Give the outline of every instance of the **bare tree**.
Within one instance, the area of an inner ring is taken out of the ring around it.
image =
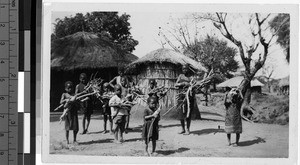
[[[244,99],[241,109],[241,111],[249,110],[251,111],[249,104],[251,100],[251,81],[257,72],[259,70],[263,67],[268,56],[270,46],[272,45],[274,36],[276,35],[278,31],[271,31],[269,25],[267,21],[273,15],[269,14],[263,15],[258,13],[250,14],[248,18],[248,24],[243,25],[245,28],[250,30],[250,34],[249,36],[252,42],[250,44],[237,38],[237,35],[232,34],[232,29],[230,29],[230,25],[232,22],[237,20],[235,19],[228,20],[229,13],[215,12],[217,13],[213,13],[201,15],[194,14],[194,18],[198,20],[209,20],[213,22],[214,27],[220,31],[223,36],[229,40],[238,47],[239,53],[242,61],[245,67],[245,72],[244,79],[239,87],[241,89]],[[254,53],[259,55],[258,59],[254,60],[253,57]]]
[[[267,65],[269,66],[264,66],[262,69],[262,74],[266,77],[267,81],[268,91],[270,94],[271,90],[271,83],[270,81],[272,78],[274,70],[274,66],[272,65]]]

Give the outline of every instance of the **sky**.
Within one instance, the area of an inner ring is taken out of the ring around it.
[[[132,53],[137,56],[141,57],[152,51],[163,47],[162,44],[163,42],[165,48],[172,48],[167,44],[165,44],[164,40],[159,35],[159,28],[164,29],[164,34],[168,36],[172,43],[176,44],[175,39],[169,36],[166,30],[170,30],[177,21],[177,19],[183,18],[191,13],[179,12],[174,13],[164,12],[135,12],[129,11],[125,13],[131,15],[130,22],[131,29],[130,31],[134,39],[138,40],[139,44],[135,48],[135,49]],[[289,66],[285,59],[283,51],[279,45],[274,44],[270,49],[270,53],[268,58],[266,62],[266,66],[272,66],[274,69],[273,78],[281,78],[285,77],[289,75]],[[202,36],[206,34],[214,35],[223,39],[226,40],[225,38],[221,36],[220,32],[212,26],[211,22],[205,22],[197,25],[199,30],[200,28]],[[241,30],[240,30],[243,24],[233,24],[231,28],[236,36],[240,37],[240,39],[250,38]],[[55,23],[55,18],[63,18],[67,16],[75,15],[76,12],[52,12],[52,23]],[[190,33],[195,32],[195,23],[189,21],[187,26],[191,29]],[[239,56],[237,54],[236,60],[239,61],[241,67],[243,65]],[[239,15],[240,20],[234,22],[241,22],[247,20]],[[262,74],[261,70],[255,75],[257,76]],[[229,46],[235,47],[235,45],[229,42]],[[52,25],[52,31],[54,26]]]

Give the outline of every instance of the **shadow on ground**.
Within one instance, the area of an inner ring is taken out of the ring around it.
[[[87,145],[99,143],[112,143],[113,141],[113,139],[103,139],[99,140],[93,141],[84,142],[80,142],[79,145]]]
[[[132,139],[128,139],[124,141],[126,142],[132,142],[141,141],[143,139],[141,138],[134,138]]]
[[[182,125],[178,124],[171,124],[169,125],[162,125],[158,127],[161,128],[165,128],[174,127],[178,127]],[[179,121],[178,120],[178,122],[179,122]]]
[[[224,122],[226,120],[215,119],[203,118],[202,116],[201,120],[213,121],[218,122]]]
[[[199,112],[202,114],[200,115],[209,115],[216,116],[225,117],[223,115],[216,113],[215,113],[204,111]]]
[[[239,146],[243,147],[244,146],[248,146],[261,143],[266,143],[266,142],[265,138],[257,137],[255,138],[257,139],[247,141],[239,142]]]
[[[180,153],[190,150],[189,148],[181,147],[181,148],[176,149],[178,150],[161,150],[155,151],[158,153],[156,154],[169,155],[177,153]]]
[[[215,134],[218,133],[222,133],[225,131],[222,129],[204,129],[200,130],[194,131],[189,132],[192,134],[201,135],[205,135],[213,133]]]

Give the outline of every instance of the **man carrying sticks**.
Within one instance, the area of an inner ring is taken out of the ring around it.
[[[180,74],[175,84],[175,87],[177,87],[179,91],[179,92],[176,97],[177,103],[178,117],[181,123],[182,130],[178,133],[180,134],[184,134],[189,135],[190,133],[191,118],[191,114],[193,111],[195,93],[193,91],[189,91],[188,89],[191,85],[191,83],[193,79],[193,77],[190,71],[189,66],[188,64],[182,66],[182,70],[183,74]],[[185,121],[186,123],[187,129],[185,129]]]

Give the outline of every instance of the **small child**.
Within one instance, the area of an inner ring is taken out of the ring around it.
[[[62,94],[60,103],[63,104],[64,104],[64,111],[61,117],[60,118],[61,120],[65,119],[65,124],[66,136],[67,144],[69,144],[69,130],[73,130],[73,136],[74,144],[77,144],[76,138],[78,131],[78,114],[75,101],[76,99],[76,94],[74,97],[74,92],[72,88],[73,88],[73,84],[71,81],[67,81],[65,84],[65,90],[66,92]]]
[[[121,77],[121,80],[120,85],[122,89],[121,95],[124,100],[131,102],[133,101],[132,98],[132,94],[130,92],[130,88],[128,83],[128,79],[125,77]],[[124,132],[125,132],[126,135],[130,129],[131,130],[129,127],[130,118],[130,114],[131,108],[127,108],[128,114],[126,117],[125,128]]]
[[[82,99],[81,105],[84,117],[83,115],[83,119],[82,122],[83,132],[80,134],[85,134],[87,133],[90,122],[91,115],[92,113],[92,109],[89,107],[92,105],[89,105],[90,100],[89,97],[86,97],[83,101]],[[85,87],[87,84],[87,75],[85,73],[81,73],[79,78],[80,82],[76,87],[75,94],[77,95],[81,95],[86,93]],[[86,122],[87,120],[87,124]]]
[[[153,96],[152,96],[147,99],[148,107],[150,108],[146,108],[144,111],[144,122],[142,134],[142,137],[145,141],[146,146],[145,149],[147,155],[150,156],[155,152],[156,146],[156,140],[158,140],[159,134],[159,132],[158,123],[160,119],[160,115],[159,115],[161,107],[157,108],[158,104],[158,100],[157,97]],[[150,154],[148,151],[148,144],[150,141],[151,139],[152,143],[152,151]]]
[[[120,143],[124,142],[123,135],[125,128],[126,117],[128,114],[128,110],[130,105],[126,104],[126,103],[124,100],[124,99],[121,94],[122,94],[122,88],[121,86],[117,84],[114,88],[115,90],[115,94],[109,101],[109,105],[111,108],[111,113],[115,127],[114,128],[114,135],[115,143]]]
[[[159,87],[157,87],[157,83],[155,79],[150,79],[149,82],[149,87],[147,89],[146,93],[149,97],[154,96],[158,98],[158,101],[165,96],[169,89],[164,88],[163,86]]]
[[[103,92],[102,96],[103,106],[102,105],[103,111],[104,128],[104,129],[103,133],[106,134],[107,132],[107,120],[109,121],[110,131],[111,135],[113,133],[112,130],[113,126],[111,114],[111,110],[109,106],[109,101],[112,97],[113,96],[113,92],[110,91],[109,87],[110,87],[109,83],[104,83],[103,86]]]

